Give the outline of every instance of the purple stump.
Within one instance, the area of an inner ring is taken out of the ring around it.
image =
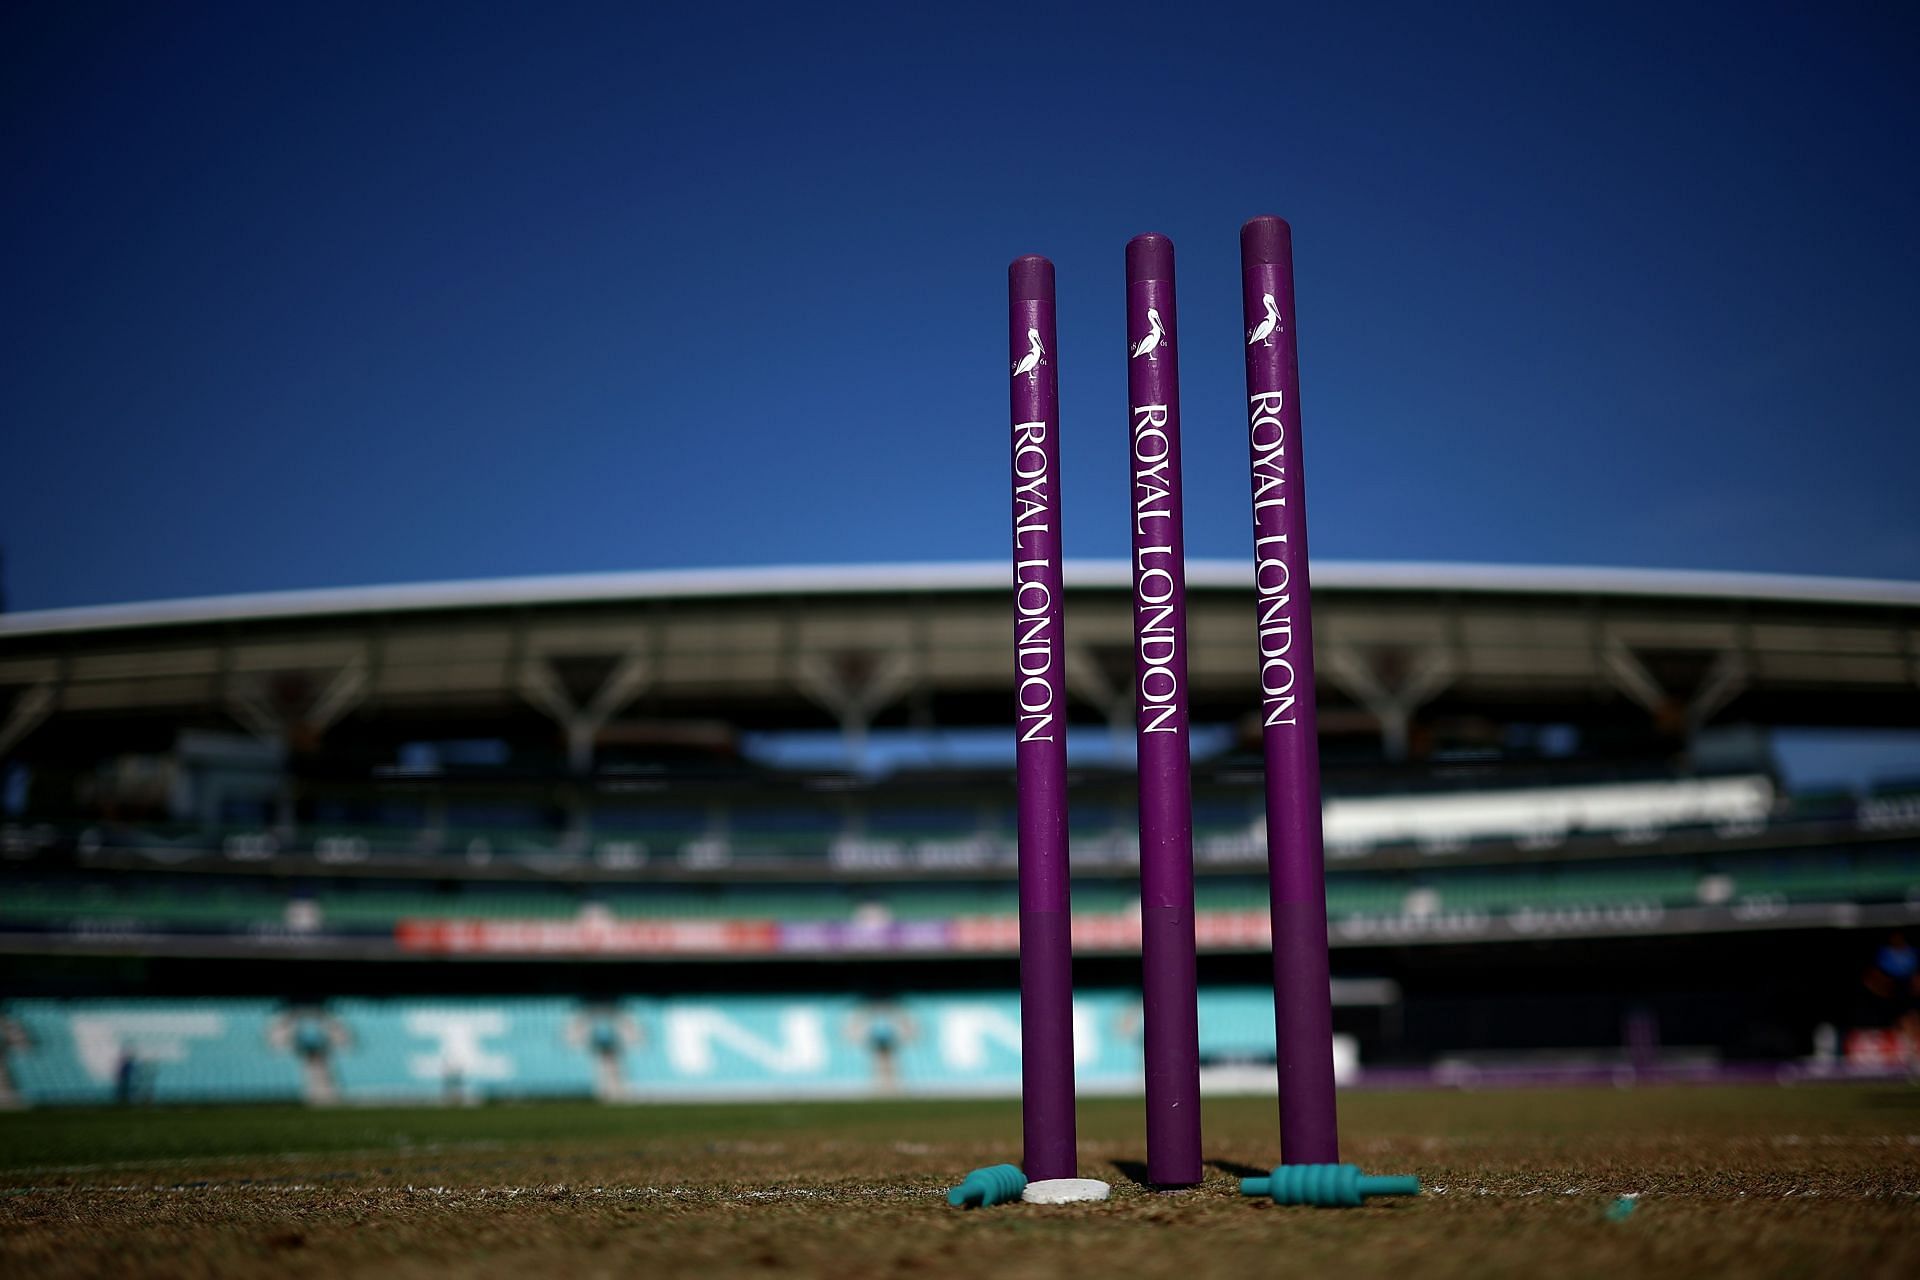
[[[1184,557],[1173,245],[1164,235],[1148,234],[1131,239],[1126,250],[1130,464],[1142,916],[1143,996],[1148,1181],[1155,1186],[1192,1186],[1202,1181],[1189,732],[1184,593]]]
[[[1017,758],[1024,1172],[1031,1181],[1077,1176],[1076,1153],[1066,783],[1066,704],[1060,526],[1054,268],[1048,259],[1028,254],[1009,267]]]
[[[1246,223],[1241,232],[1261,703],[1264,745],[1282,1155],[1287,1164],[1339,1163],[1331,1042],[1331,1012],[1317,725],[1299,407],[1290,226],[1278,217],[1262,216]]]

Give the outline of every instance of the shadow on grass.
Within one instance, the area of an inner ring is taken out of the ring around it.
[[[1154,1183],[1149,1179],[1147,1165],[1143,1160],[1117,1159],[1110,1162],[1121,1176],[1141,1189],[1149,1192],[1158,1193],[1178,1192],[1192,1190],[1187,1186],[1167,1186]],[[1258,1170],[1248,1175],[1265,1174],[1266,1170]],[[1217,1168],[1226,1168],[1218,1162],[1210,1162]]]

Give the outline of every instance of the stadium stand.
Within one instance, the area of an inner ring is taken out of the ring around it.
[[[933,567],[532,580],[0,615],[0,971],[9,1089],[27,1101],[304,1097],[314,1100],[998,1090],[1009,1086],[1014,827],[1005,738],[1008,657],[1001,568]],[[1920,593],[1902,584],[1562,570],[1315,566],[1330,916],[1344,1060],[1404,1067],[1486,1048],[1614,1053],[1624,1013],[1606,974],[1627,967],[1658,1008],[1662,1034],[1698,1057],[1786,1059],[1811,1052],[1816,1025],[1873,1019],[1848,986],[1888,931],[1920,924],[1920,784],[1788,793],[1768,744],[1775,727],[1920,724]],[[1245,673],[1251,642],[1244,568],[1189,566],[1194,717],[1207,743],[1194,772],[1203,1041],[1218,1078],[1272,1069],[1271,1006],[1253,987],[1268,932],[1259,760]],[[1113,753],[1129,661],[1124,565],[1071,569],[1072,645],[1074,934],[1093,984],[1084,1007],[1094,1088],[1135,1087],[1138,920],[1133,774]],[[1450,1015],[1465,995],[1526,1016],[1469,1025]]]

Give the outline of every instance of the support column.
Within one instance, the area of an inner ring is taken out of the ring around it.
[[[1068,691],[1102,709],[1107,721],[1116,762],[1124,761],[1131,753],[1134,745],[1135,712],[1132,686],[1112,680],[1105,667],[1086,646],[1069,643],[1065,652],[1064,673]],[[1130,652],[1125,660],[1131,661]]]
[[[831,654],[816,651],[803,654],[794,662],[794,678],[805,694],[837,718],[851,767],[863,770],[867,760],[867,736],[875,716],[913,686],[915,665],[911,655],[896,650],[882,654],[856,653]]]
[[[1405,760],[1409,749],[1412,716],[1453,682],[1456,674],[1452,657],[1443,650],[1430,650],[1422,654],[1396,686],[1389,687],[1371,663],[1352,645],[1335,645],[1326,650],[1320,664],[1338,686],[1377,719],[1380,725],[1384,750],[1389,761]]]
[[[522,663],[518,680],[518,692],[530,703],[554,720],[565,736],[569,766],[578,775],[592,772],[594,748],[599,732],[649,685],[654,668],[647,654],[638,648],[628,650],[583,706],[577,706],[552,669],[541,657],[531,656]]]
[[[1671,692],[1650,672],[1637,654],[1625,642],[1609,637],[1602,646],[1602,665],[1615,687],[1648,712],[1658,726],[1669,733],[1685,732],[1690,738],[1744,691],[1751,680],[1751,669],[1743,654],[1732,648],[1716,653],[1689,695],[1683,696]]]
[[[42,680],[30,686],[16,697],[4,721],[0,721],[0,757],[9,751],[49,717],[57,702],[56,686],[52,680]]]
[[[1749,673],[1746,663],[1738,653],[1728,651],[1716,658],[1687,704],[1686,714],[1690,733],[1698,731],[1715,715],[1742,693],[1749,683]]]

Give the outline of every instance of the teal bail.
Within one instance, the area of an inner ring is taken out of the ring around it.
[[[1420,1182],[1416,1176],[1380,1176],[1363,1174],[1357,1166],[1350,1164],[1277,1165],[1268,1177],[1243,1178],[1240,1184],[1241,1195],[1269,1197],[1277,1204],[1323,1207],[1359,1207],[1369,1196],[1408,1196],[1420,1194]]]
[[[949,1191],[947,1199],[951,1206],[966,1208],[990,1207],[1019,1200],[1027,1184],[1027,1179],[1019,1168],[1009,1163],[975,1169],[969,1173],[960,1184]]]

